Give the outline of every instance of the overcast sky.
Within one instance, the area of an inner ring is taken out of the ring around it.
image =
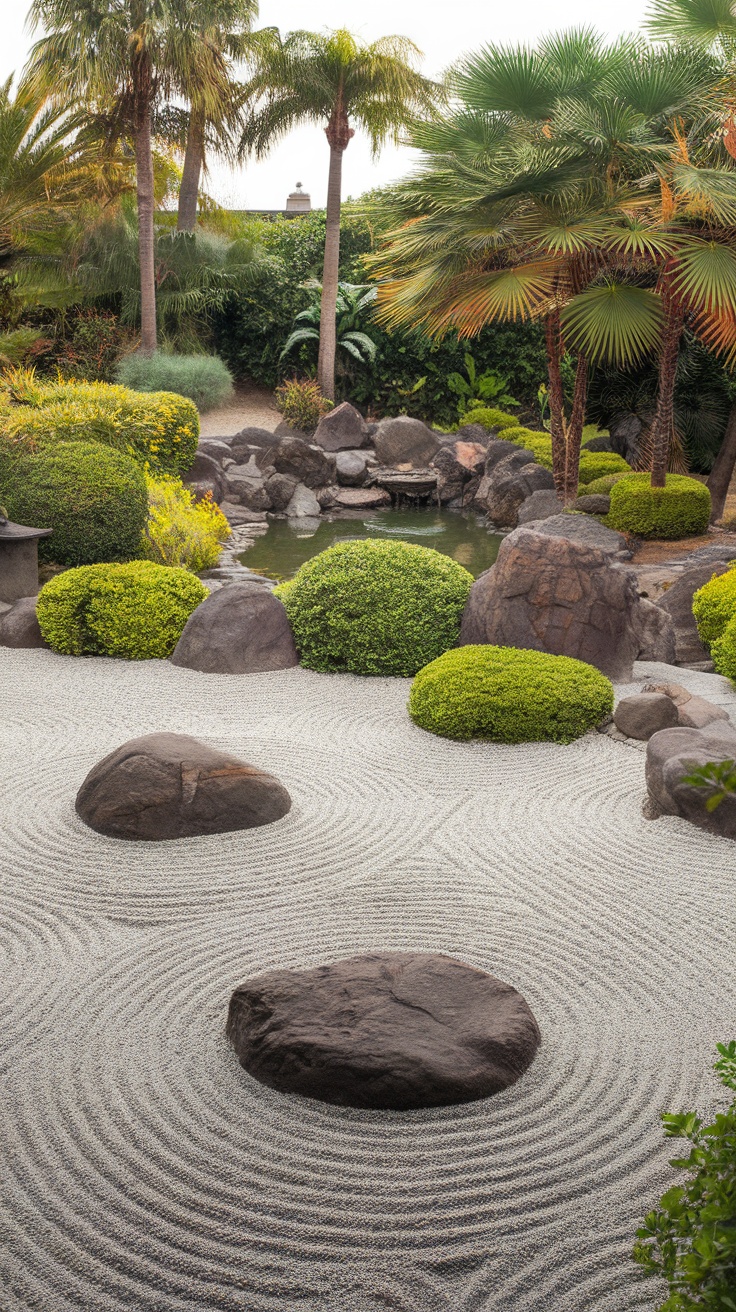
[[[423,72],[434,77],[464,52],[477,48],[487,42],[533,42],[546,31],[593,23],[600,31],[614,36],[641,27],[647,0],[617,0],[597,9],[586,0],[558,0],[554,7],[541,0],[509,0],[491,5],[483,0],[371,0],[368,5],[342,0],[261,0],[260,26],[279,26],[283,32],[301,27],[317,30],[345,26],[368,41],[392,33],[409,36],[424,53]],[[236,208],[283,208],[287,195],[300,180],[317,207],[325,205],[328,151],[323,131],[317,127],[297,130],[276,147],[266,161],[234,173],[220,166],[213,169],[208,188],[220,203]],[[356,134],[344,157],[344,196],[356,196],[371,187],[393,180],[405,172],[410,161],[407,152],[387,147],[376,162],[372,162],[367,143]],[[3,6],[0,72],[4,78],[22,66],[31,41],[24,27],[25,0],[0,0]]]

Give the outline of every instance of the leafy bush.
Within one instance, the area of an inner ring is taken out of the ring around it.
[[[668,1190],[638,1230],[634,1256],[647,1273],[666,1279],[670,1292],[659,1312],[697,1312],[700,1308],[720,1312],[736,1309],[736,1099],[725,1112],[717,1114],[711,1124],[704,1124],[696,1112],[662,1115],[666,1137],[686,1139],[691,1146],[689,1154],[670,1160],[676,1170],[688,1172],[685,1182]],[[716,1045],[720,1057],[713,1066],[725,1088],[736,1092],[736,1041]]]
[[[32,452],[62,441],[95,441],[122,451],[156,472],[178,475],[186,472],[194,460],[199,436],[199,418],[193,402],[181,396],[167,392],[144,394],[119,386],[102,383],[84,383],[62,380],[52,383],[43,383],[30,371],[15,371],[2,377],[6,403],[0,410],[0,444]]]
[[[503,440],[512,442],[521,447],[532,452],[536,462],[548,469],[552,469],[552,445],[551,438],[544,433],[517,426],[518,427],[504,429],[501,434]]]
[[[701,640],[708,646],[721,637],[729,623],[736,614],[736,567],[715,577],[694,593],[692,607]]]
[[[152,356],[144,356],[137,352],[120,361],[116,370],[117,381],[125,387],[144,393],[173,393],[191,399],[200,412],[205,412],[225,403],[234,393],[232,377],[226,365],[217,355],[174,355],[159,352]]]
[[[478,738],[510,743],[547,740],[567,744],[599,723],[613,709],[613,688],[609,680],[595,668],[579,660],[534,651],[485,645],[470,645],[446,652],[420,671],[412,684],[408,711],[416,724],[430,732],[460,741]]]
[[[147,498],[144,474],[130,457],[94,442],[62,442],[50,449],[0,465],[0,492],[11,517],[18,522],[54,529],[51,537],[39,540],[40,559],[70,565],[129,559],[140,554],[141,535],[147,514]]]
[[[53,357],[56,368],[63,377],[79,381],[101,381],[112,383],[116,364],[123,350],[132,349],[132,331],[121,328],[118,317],[109,311],[99,311],[95,309],[76,309],[72,318],[65,316],[60,326],[61,331]]]
[[[707,530],[711,508],[710,493],[706,486],[694,479],[681,475],[667,474],[665,488],[652,487],[649,473],[632,475],[615,484],[611,491],[611,506],[607,522],[614,528],[643,537],[671,539],[701,534]]]
[[[171,478],[148,478],[148,516],[143,537],[143,554],[152,561],[169,566],[180,566],[196,572],[216,565],[223,541],[230,536],[231,530],[226,518],[209,494],[198,502],[192,492],[179,481]]]
[[[494,429],[503,430],[511,428],[518,429],[519,425],[518,417],[495,407],[477,407],[467,411],[463,417],[463,425],[478,424],[489,430]],[[524,428],[524,432],[529,431]]]
[[[632,471],[627,468],[627,471],[605,475],[591,480],[585,484],[580,484],[579,491],[582,494],[603,494],[608,495],[614,485]]]
[[[715,640],[711,647],[711,654],[716,672],[736,681],[736,615],[729,622],[720,637]]]
[[[389,542],[371,539],[337,544],[306,562],[291,581],[276,589],[286,608],[303,665],[320,671],[345,671],[365,675],[411,675],[458,640],[461,617],[473,580],[469,572],[448,557],[433,550],[401,542]]]
[[[276,405],[286,422],[296,429],[311,433],[317,426],[320,420],[333,406],[333,402],[323,396],[318,384],[314,379],[300,379],[293,377],[277,388],[275,394]]]
[[[615,453],[601,452],[587,452],[583,449],[580,456],[579,471],[579,483],[586,487],[591,483],[603,477],[619,474],[623,476],[632,472],[631,467],[621,456]]]
[[[176,646],[187,619],[208,593],[203,583],[185,569],[164,567],[148,561],[136,561],[119,565],[92,565],[66,571],[50,580],[40,591],[37,606],[38,621],[44,638],[58,652],[73,655],[103,655],[135,660],[167,658]]]

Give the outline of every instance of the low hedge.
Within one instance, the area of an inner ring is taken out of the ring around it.
[[[37,601],[37,615],[42,634],[55,651],[72,655],[103,655],[134,660],[164,658],[171,654],[190,615],[208,594],[205,585],[186,569],[162,566],[146,561],[134,561],[126,564],[85,566],[58,574],[42,588]]]
[[[713,642],[711,648],[711,654],[716,672],[736,681],[736,614],[729,622],[720,637]]]
[[[611,506],[607,522],[614,528],[643,537],[670,539],[698,535],[706,532],[710,518],[711,502],[709,490],[703,483],[683,475],[667,474],[665,488],[652,487],[650,473],[633,474],[615,484],[611,491]]]
[[[723,635],[727,627],[736,614],[736,567],[713,578],[694,593],[692,604],[693,613],[701,640],[709,647]]]
[[[588,488],[589,484],[595,482],[604,477],[614,475],[624,476],[632,472],[631,467],[618,453],[600,452],[588,452],[583,449],[580,456],[578,482]]]
[[[604,476],[594,479],[585,484],[580,483],[579,490],[580,494],[590,495],[597,494],[609,495],[613,486],[623,478],[627,477],[632,472],[629,466],[626,471],[604,475]]]
[[[125,453],[155,472],[180,476],[190,468],[196,452],[199,435],[199,417],[193,401],[170,392],[140,393],[116,385],[61,380],[55,383],[30,383],[24,388],[15,388],[11,394],[19,400],[9,406],[6,393],[5,404],[0,407],[0,440],[7,449],[33,452],[61,441],[96,441]]]
[[[506,429],[502,433],[503,440],[512,442],[521,447],[532,452],[537,463],[542,465],[546,468],[552,469],[552,445],[551,438],[545,433],[522,427],[517,425],[512,428]]]
[[[528,650],[484,645],[469,645],[447,652],[420,671],[412,684],[409,702],[409,715],[419,727],[443,737],[464,741],[475,738],[511,743],[531,741],[571,742],[604,719],[613,709],[613,686],[595,667],[575,659]]]
[[[124,386],[142,393],[173,393],[190,399],[201,413],[223,404],[232,397],[234,391],[232,376],[224,362],[217,356],[203,354],[191,355],[175,355],[158,352],[151,356],[144,356],[137,352],[125,357],[118,365],[115,372],[117,381]]]
[[[129,456],[94,442],[63,442],[36,455],[26,455],[6,465],[0,461],[0,499],[16,522],[53,530],[52,535],[39,541],[39,558],[70,566],[129,559],[140,555],[142,534],[148,513],[148,496],[143,471]]]
[[[291,581],[275,589],[286,608],[303,666],[322,671],[346,671],[362,675],[388,675],[409,676],[457,642],[462,614],[474,577],[449,557],[430,549],[405,543],[368,539],[337,544],[306,562]]]
[[[494,429],[502,430],[519,426],[518,417],[493,407],[476,407],[463,414],[461,421],[461,426],[477,424],[489,430]]]

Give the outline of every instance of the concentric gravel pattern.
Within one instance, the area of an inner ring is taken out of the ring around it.
[[[718,1099],[709,1070],[714,1043],[734,1033],[734,846],[673,819],[642,819],[643,756],[594,733],[569,747],[458,745],[425,734],[407,721],[405,681],[324,676],[300,670],[249,677],[206,676],[158,663],[135,664],[2,650],[1,794],[9,820],[0,846],[3,1048],[1,1129],[8,1231],[0,1303],[4,1309],[292,1312],[652,1312],[658,1290],[640,1279],[628,1256],[637,1222],[670,1178],[657,1112]],[[444,950],[507,979],[525,994],[541,1025],[544,1045],[523,1080],[493,1100],[411,1114],[365,1112],[282,1096],[249,1079],[226,1046],[223,1031],[229,993],[245,976],[279,966],[308,966],[373,948]],[[93,763],[128,738],[158,729],[195,734],[279,775],[295,799],[288,817],[264,829],[164,844],[125,844],[86,830],[73,811],[75,791]],[[725,680],[643,665],[639,675],[674,678],[732,708],[736,700]]]

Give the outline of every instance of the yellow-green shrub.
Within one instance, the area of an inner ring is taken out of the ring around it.
[[[547,434],[516,425],[503,430],[502,435],[503,440],[511,442],[532,452],[537,463],[542,465],[546,468],[552,469],[552,440]]]
[[[632,472],[631,467],[619,454],[611,452],[589,452],[581,450],[578,475],[579,483],[585,486],[604,477],[617,474],[625,475]]]
[[[730,622],[736,615],[736,567],[725,573],[715,577],[694,593],[692,607],[701,640],[708,646],[717,641],[723,634]]]
[[[665,487],[652,487],[649,473],[632,474],[615,484],[610,493],[611,501],[608,522],[613,528],[645,537],[671,539],[702,534],[707,530],[711,507],[710,492],[705,484],[683,475],[667,474]]]
[[[502,430],[512,427],[518,427],[518,417],[494,407],[483,407],[479,406],[468,411],[462,418],[462,426],[473,424],[478,424],[489,430],[493,429]]]
[[[37,601],[37,616],[43,637],[58,652],[73,655],[93,654],[137,660],[169,657],[178,641],[187,619],[208,593],[203,583],[187,570],[161,566],[145,560],[116,565],[106,564],[83,566],[60,573],[42,588]]]
[[[711,652],[716,672],[736,681],[736,615],[734,615],[727,624],[721,635],[712,643]]]
[[[217,563],[222,542],[230,536],[231,530],[227,519],[209,494],[200,501],[178,479],[147,477],[148,517],[143,536],[143,553],[147,559],[168,566],[180,566],[196,572],[212,567]]]

